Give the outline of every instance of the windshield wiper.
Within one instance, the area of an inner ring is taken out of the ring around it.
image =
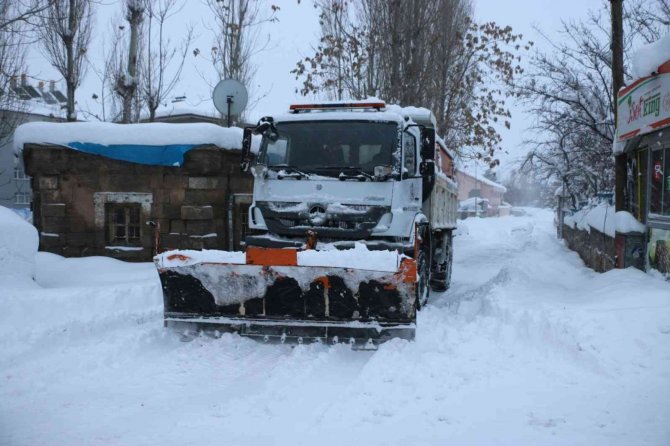
[[[299,180],[303,178],[307,178],[309,176],[307,173],[303,172],[296,168],[292,167],[287,164],[276,164],[268,167],[269,169],[274,170],[279,172],[283,170],[287,172],[285,174],[279,173],[277,174],[278,179],[291,178],[297,179]]]
[[[365,172],[362,168],[353,166],[348,166],[350,167],[343,168],[338,176],[339,179],[343,181],[350,179],[354,179],[359,181],[363,181],[367,180],[374,181],[375,177],[370,174]],[[345,170],[353,171],[353,174],[345,173]]]

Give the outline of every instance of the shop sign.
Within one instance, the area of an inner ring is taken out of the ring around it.
[[[649,133],[666,126],[670,126],[670,72],[640,79],[619,92],[617,130],[617,140],[622,141],[638,135]]]

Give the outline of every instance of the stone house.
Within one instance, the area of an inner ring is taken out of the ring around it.
[[[33,123],[20,126],[15,135],[15,149],[20,150],[33,188],[33,221],[40,234],[40,249],[69,257],[101,255],[132,261],[149,261],[156,250],[177,249],[241,249],[247,229],[247,210],[251,200],[253,177],[239,170],[242,131],[238,128],[227,129],[211,124],[146,124],[70,123],[57,124]]]

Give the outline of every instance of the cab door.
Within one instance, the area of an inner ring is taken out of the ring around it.
[[[422,190],[422,179],[419,173],[419,149],[420,133],[418,127],[411,127],[402,132],[402,140],[401,145],[402,149],[401,172],[401,176],[400,181],[395,182],[394,187],[393,199],[395,209],[393,209],[394,217],[402,219],[402,224],[405,229],[405,234],[411,238],[412,224],[417,213],[421,212],[422,206],[422,202],[421,198]]]

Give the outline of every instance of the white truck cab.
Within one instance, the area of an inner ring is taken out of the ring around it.
[[[455,227],[456,185],[451,181],[445,183],[435,168],[435,118],[428,109],[412,107],[387,106],[383,101],[291,105],[289,114],[263,118],[257,127],[245,129],[242,167],[254,175],[253,201],[249,214],[249,226],[261,234],[247,236],[247,246],[274,247],[299,247],[304,245],[308,232],[316,235],[318,242],[331,244],[338,248],[350,248],[357,242],[363,242],[371,249],[391,249],[415,256],[417,245],[415,235],[420,227],[422,248],[432,263],[432,271],[445,262],[444,253],[451,250],[451,232]],[[259,152],[252,164],[250,150],[252,133],[263,135]]]

